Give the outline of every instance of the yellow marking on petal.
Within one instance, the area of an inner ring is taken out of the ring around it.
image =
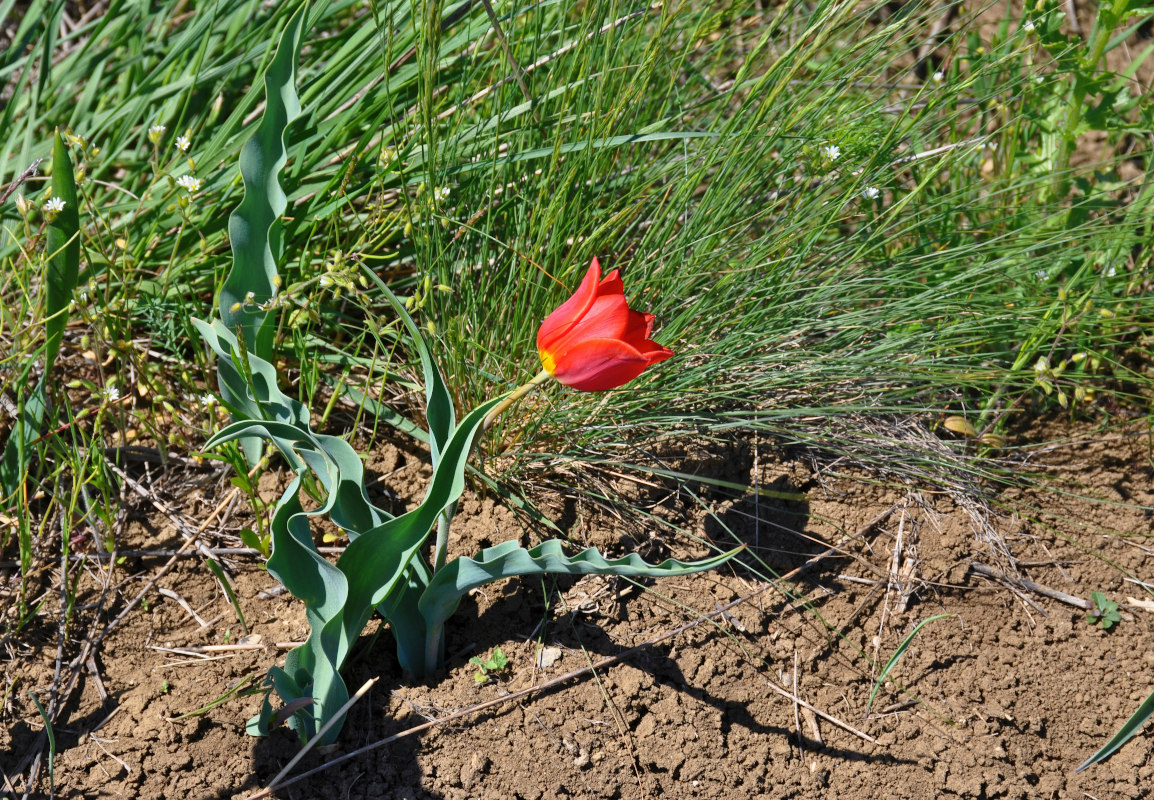
[[[539,353],[543,369],[551,375],[554,374],[556,366],[555,360],[552,354],[542,349]]]

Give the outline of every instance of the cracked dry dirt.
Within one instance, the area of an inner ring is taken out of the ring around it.
[[[1088,624],[1079,608],[975,574],[974,561],[997,569],[993,552],[975,537],[971,517],[945,496],[873,485],[761,447],[756,462],[750,444],[710,453],[682,452],[682,470],[734,481],[756,481],[768,490],[756,499],[700,490],[710,513],[675,488],[640,487],[653,515],[727,546],[726,526],[781,575],[841,542],[844,555],[821,558],[795,579],[791,598],[741,567],[644,585],[609,579],[509,580],[472,595],[449,625],[449,667],[428,683],[408,683],[397,669],[387,633],[371,623],[346,675],[351,688],[380,675],[370,694],[354,708],[334,751],[306,756],[294,775],[453,711],[517,692],[645,642],[712,611],[714,618],[590,674],[406,736],[277,791],[279,798],[748,798],[821,797],[1125,798],[1146,796],[1154,781],[1154,745],[1141,733],[1106,762],[1077,775],[1074,768],[1103,744],[1154,688],[1154,612],[1126,601],[1150,598],[1123,577],[1154,578],[1150,540],[1154,500],[1149,431],[1081,435],[1031,454],[1032,467],[1099,501],[1010,487],[998,499],[1025,512],[996,511],[990,519],[1019,562],[1021,577],[1081,599],[1100,589],[1119,602],[1127,618],[1110,633]],[[250,557],[229,562],[253,639],[245,640],[223,593],[198,558],[183,560],[101,646],[56,731],[55,791],[58,797],[241,798],[262,788],[298,750],[287,730],[258,741],[243,732],[259,698],[235,696],[200,716],[175,721],[285,657],[279,644],[305,638],[302,608],[288,596],[268,596],[275,583]],[[0,769],[12,776],[42,728],[25,691],[50,685],[57,651],[52,618],[31,637],[34,650],[10,665],[11,691],[0,732]],[[616,554],[638,548],[649,558],[704,556],[704,545],[652,522],[624,521],[578,503],[556,510],[571,539]],[[466,497],[454,528],[453,551],[461,555],[525,532],[519,520],[490,498]],[[416,495],[420,456],[387,448],[368,464],[399,502]],[[128,525],[126,548],[175,548],[182,539],[170,521],[143,502]],[[883,663],[918,622],[936,614],[951,614],[923,628],[865,713],[875,674],[870,658]],[[136,559],[123,566],[111,616],[155,574],[161,560]],[[509,655],[510,667],[495,684],[476,686],[468,657],[497,648]],[[183,513],[203,519],[230,487],[215,484],[183,498]],[[99,585],[90,568],[81,583],[81,603],[95,602]],[[252,649],[202,650],[239,641],[261,643]],[[543,644],[555,660],[542,669],[535,654]],[[827,718],[787,699],[795,693]],[[751,594],[721,616],[718,607]],[[165,495],[163,475],[155,475],[157,496]],[[176,599],[179,595],[204,623],[203,627]]]

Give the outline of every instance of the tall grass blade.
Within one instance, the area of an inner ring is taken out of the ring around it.
[[[52,722],[39,699],[30,691],[26,692],[34,704],[43,722],[49,745],[48,764],[48,769],[51,793],[54,793],[54,760],[56,752],[56,745],[55,734]]]
[[[46,240],[47,254],[45,284],[45,322],[44,372],[30,394],[20,398],[18,415],[0,462],[0,489],[6,502],[13,502],[22,484],[31,456],[32,443],[38,438],[48,413],[48,390],[53,366],[58,355],[69,316],[68,312],[78,280],[80,256],[79,219],[74,168],[61,134],[57,130],[53,142],[52,165],[52,197],[64,202],[64,206],[47,225]],[[20,373],[18,392],[22,393],[28,382],[35,359],[30,359]]]

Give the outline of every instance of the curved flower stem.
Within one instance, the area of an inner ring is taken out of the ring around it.
[[[530,391],[551,377],[550,373],[543,370],[531,380],[513,391],[487,415],[482,425],[481,431],[487,430],[499,415]],[[449,528],[452,515],[451,511],[446,511],[439,516],[437,524],[437,532],[433,566],[434,573],[444,566],[446,560]]]
[[[482,431],[487,430],[493,423],[499,415],[537,386],[553,376],[547,371],[543,370],[531,380],[517,388],[488,414],[482,426]]]

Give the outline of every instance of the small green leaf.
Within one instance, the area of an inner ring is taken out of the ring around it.
[[[923,627],[931,622],[952,616],[948,614],[942,614],[928,618],[920,623],[905,637],[881,671],[878,676],[871,691],[867,705],[867,716],[877,693],[882,683],[892,669],[898,662],[913,640]]]

